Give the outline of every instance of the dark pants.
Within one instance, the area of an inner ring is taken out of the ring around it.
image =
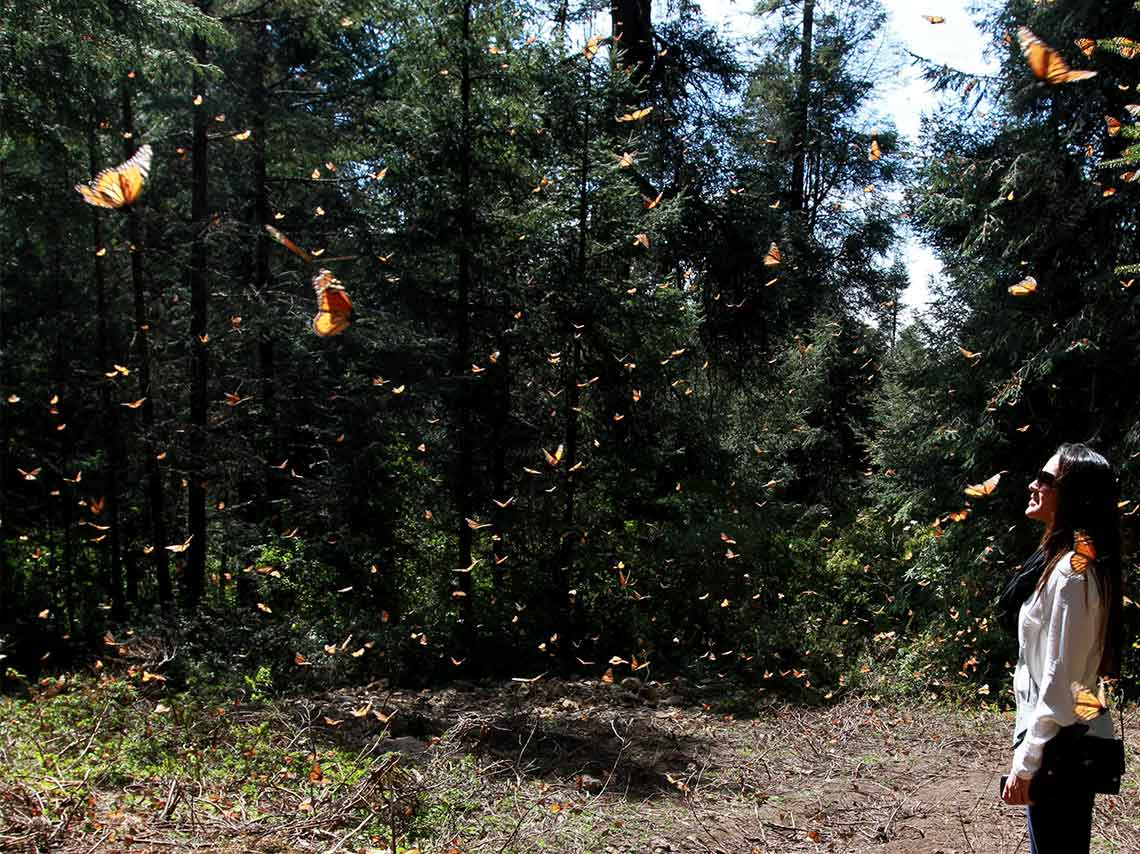
[[[1048,800],[1026,807],[1030,854],[1088,854],[1090,847],[1094,794],[1075,792],[1069,797]]]

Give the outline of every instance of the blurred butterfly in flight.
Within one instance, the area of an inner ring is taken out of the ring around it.
[[[139,197],[149,174],[153,151],[150,145],[142,145],[129,160],[116,167],[102,170],[89,184],[77,184],[74,189],[81,194],[86,202],[94,206],[111,209],[121,209],[133,205]]]

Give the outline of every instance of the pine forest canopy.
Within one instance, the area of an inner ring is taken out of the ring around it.
[[[908,142],[871,105],[906,58],[883,60],[884,11],[872,0],[762,2],[756,43],[734,45],[704,18],[699,4],[358,0],[39,0],[6,5],[0,32],[3,287],[0,323],[0,646],[11,679],[90,661],[127,628],[179,636],[181,679],[208,680],[257,664],[283,687],[318,670],[347,681],[578,673],[611,681],[649,668],[827,699],[864,686],[998,698],[1014,645],[992,616],[996,593],[1039,536],[1022,518],[1025,485],[1060,441],[1090,441],[1120,468],[1126,541],[1140,512],[1137,325],[1140,11],[1130,2],[997,3],[980,23],[1002,63],[989,78],[924,65],[931,86],[960,97],[925,119],[919,142]],[[908,233],[934,246],[946,268],[931,313],[903,327],[899,313],[908,273],[895,259]],[[1140,674],[1134,582],[1128,581],[1126,677]]]

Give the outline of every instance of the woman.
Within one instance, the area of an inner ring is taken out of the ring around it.
[[[1019,658],[1013,682],[1017,705],[1013,764],[1001,797],[1009,804],[1026,805],[1031,854],[1089,852],[1094,794],[1087,791],[1069,791],[1057,801],[1030,803],[1030,781],[1041,766],[1044,745],[1064,727],[1077,723],[1073,687],[1081,685],[1095,692],[1100,677],[1117,675],[1120,652],[1122,591],[1117,483],[1107,459],[1083,444],[1063,444],[1029,485],[1030,498],[1024,515],[1046,525],[1040,547],[1002,597],[1007,611],[1022,599],[1018,616]],[[1112,738],[1111,716],[1102,714],[1089,723],[1089,735]],[[1095,560],[1082,559],[1095,551]]]

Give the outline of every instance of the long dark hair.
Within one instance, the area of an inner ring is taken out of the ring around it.
[[[1067,443],[1058,447],[1059,464],[1053,487],[1056,491],[1056,512],[1044,533],[1040,545],[1045,557],[1045,568],[1037,587],[1041,590],[1048,581],[1058,561],[1073,548],[1076,533],[1081,530],[1091,537],[1097,556],[1089,569],[1098,583],[1104,605],[1103,637],[1104,645],[1098,676],[1118,676],[1122,647],[1122,580],[1120,519],[1118,506],[1119,488],[1116,476],[1105,457],[1083,444]]]

